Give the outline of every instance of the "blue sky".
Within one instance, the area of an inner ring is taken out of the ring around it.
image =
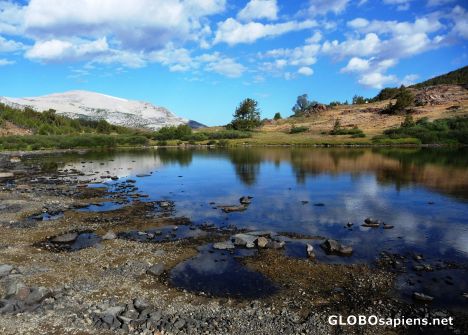
[[[446,0],[213,0],[52,0],[0,1],[0,96],[20,97],[35,96],[77,89],[94,91],[124,98],[142,100],[166,107],[176,114],[210,125],[224,124],[230,121],[234,109],[243,98],[250,97],[258,100],[263,117],[272,117],[276,111],[287,117],[298,95],[307,93],[311,99],[327,103],[333,100],[350,100],[354,94],[372,97],[383,87],[414,83],[468,65],[468,1]]]

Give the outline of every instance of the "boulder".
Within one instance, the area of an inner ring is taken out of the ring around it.
[[[232,239],[234,243],[235,246],[244,246],[248,248],[253,248],[255,247],[255,243],[257,239],[257,236],[255,236],[247,234],[244,234],[240,233],[242,234],[237,234],[232,237]]]
[[[14,174],[10,172],[0,172],[0,179],[4,179],[13,178],[14,176]]]
[[[343,256],[347,256],[352,255],[353,251],[352,247],[342,245],[335,240],[331,239],[326,239],[321,245],[322,248],[329,254],[334,254]]]
[[[139,312],[141,312],[149,307],[149,304],[145,301],[143,299],[137,298],[133,300],[133,305],[135,309]]]
[[[286,242],[282,241],[270,240],[267,245],[266,248],[271,249],[282,249],[284,247],[285,243]]]
[[[266,248],[268,244],[269,240],[266,238],[262,236],[260,236],[259,238],[258,236],[256,243],[257,243],[257,247],[262,248]]]
[[[151,266],[146,272],[148,274],[156,277],[161,275],[164,271],[164,265],[159,263]]]
[[[380,221],[376,220],[372,218],[369,217],[364,220],[364,222],[363,227],[378,228],[380,225]]]

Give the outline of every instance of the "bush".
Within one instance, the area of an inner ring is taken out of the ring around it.
[[[226,139],[220,139],[218,142],[218,146],[223,147],[227,147],[229,145],[229,141]]]
[[[365,137],[365,135],[362,130],[355,126],[352,128],[342,128],[341,125],[339,118],[335,122],[333,129],[330,131],[330,135],[352,135],[351,138]]]
[[[397,95],[396,96],[396,101],[394,104],[390,103],[384,112],[384,113],[391,114],[395,114],[400,113],[405,111],[405,109],[409,107],[414,105],[414,96],[411,92],[411,91],[407,89],[403,86],[401,86]]]
[[[294,134],[308,131],[309,129],[308,127],[302,126],[294,126],[290,129],[289,133],[292,134]]]
[[[155,140],[174,140],[188,138],[192,135],[192,130],[189,126],[185,125],[180,125],[178,126],[171,126],[163,127],[156,132],[155,131],[154,136],[153,136]]]
[[[282,117],[280,113],[278,112],[276,113],[275,114],[273,119],[275,120],[279,120],[283,118]]]
[[[424,144],[468,144],[468,117],[458,117],[456,118],[435,120],[434,122],[429,122],[426,118],[419,120],[412,125],[409,122],[408,125],[393,129],[386,130],[382,138],[392,139],[411,138],[415,138]]]
[[[238,130],[249,130],[257,127],[261,124],[260,119],[260,111],[258,107],[258,102],[253,99],[247,98],[241,102],[239,106],[237,107],[233,116],[234,117],[231,123],[231,128]]]

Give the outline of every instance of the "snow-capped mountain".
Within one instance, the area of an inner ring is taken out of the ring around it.
[[[170,126],[183,124],[194,125],[201,125],[196,122],[176,116],[164,107],[155,106],[150,103],[124,99],[94,92],[76,90],[62,93],[52,94],[40,97],[18,98],[0,97],[0,102],[18,108],[29,107],[41,112],[45,110],[54,109],[59,114],[74,118],[82,118],[95,120],[104,119],[110,123],[116,125],[139,128],[147,128],[156,130],[164,126]]]

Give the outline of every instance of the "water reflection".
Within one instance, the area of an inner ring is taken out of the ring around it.
[[[396,252],[416,251],[447,259],[467,261],[468,252],[468,150],[440,148],[405,149],[385,148],[336,148],[332,149],[298,148],[256,148],[225,149],[170,149],[83,153],[41,158],[36,161],[50,169],[54,161],[62,171],[75,169],[93,174],[100,171],[136,179],[138,191],[149,195],[149,200],[169,199],[177,204],[177,215],[189,217],[195,224],[211,222],[218,226],[233,224],[239,228],[282,231],[332,237],[357,248],[351,261],[367,261],[375,258],[379,250],[392,250]],[[246,211],[226,214],[216,207],[222,204],[238,204],[239,197],[245,195],[254,196],[252,203]],[[396,227],[390,230],[374,230],[360,226],[366,216],[372,216]],[[355,223],[351,231],[343,226],[348,222]],[[137,178],[138,174],[152,173],[151,177]],[[324,203],[323,207],[314,206],[315,203]]]

